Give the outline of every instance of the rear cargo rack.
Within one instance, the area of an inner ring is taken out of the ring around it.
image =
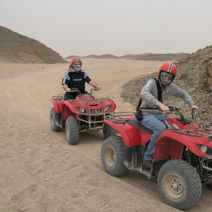
[[[108,120],[114,123],[119,124],[123,124],[127,122],[131,119],[135,118],[135,112],[112,112],[110,115],[106,116],[106,120]]]
[[[63,100],[64,98],[64,94],[60,94],[56,96],[52,96],[52,99],[55,100]]]

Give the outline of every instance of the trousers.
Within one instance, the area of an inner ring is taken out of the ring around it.
[[[70,99],[75,99],[77,94],[75,93],[66,92],[64,96],[64,101]]]
[[[163,114],[146,114],[148,115],[143,115],[143,119],[141,122],[141,124],[147,128],[151,129],[153,132],[152,136],[149,143],[147,150],[145,153],[144,158],[146,160],[151,160],[154,158],[155,146],[157,140],[160,135],[166,130],[166,126],[163,122],[165,119],[169,117]]]

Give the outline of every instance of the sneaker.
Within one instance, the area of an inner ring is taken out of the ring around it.
[[[152,163],[152,161],[150,160],[145,160],[144,158],[143,162],[144,166],[145,166],[150,169],[151,169]]]
[[[130,167],[130,163],[128,161],[124,160],[124,162],[123,162],[125,166],[125,167],[129,169]]]

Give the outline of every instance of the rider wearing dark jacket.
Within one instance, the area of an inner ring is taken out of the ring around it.
[[[187,92],[181,89],[173,83],[173,81],[177,73],[177,67],[172,63],[164,63],[160,68],[158,74],[158,78],[155,80],[150,78],[141,91],[140,96],[142,100],[140,107],[142,111],[143,117],[141,124],[153,131],[153,133],[146,152],[144,158],[144,165],[149,168],[150,168],[154,156],[155,146],[157,140],[160,135],[166,130],[166,125],[162,122],[168,117],[164,113],[169,111],[170,109],[163,103],[168,97],[173,96],[179,97],[189,104],[191,108],[198,108],[194,103],[192,99]],[[158,91],[158,87],[156,81],[158,79],[161,92],[161,98],[159,102]]]
[[[91,79],[85,71],[81,69],[82,65],[82,62],[80,58],[76,57],[74,58],[73,58],[69,67],[70,68],[65,74],[62,80],[63,89],[66,91],[64,98],[64,100],[71,99],[75,99],[75,98],[77,94],[76,92],[71,92],[72,87],[73,88],[77,88],[79,89],[81,93],[86,93],[85,88],[85,82],[98,89],[102,89],[101,88],[95,81]]]

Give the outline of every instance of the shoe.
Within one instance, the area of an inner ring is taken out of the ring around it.
[[[150,169],[151,169],[152,163],[152,161],[150,160],[145,160],[144,158],[143,163],[143,165]]]
[[[125,166],[125,167],[129,169],[130,167],[130,163],[128,161],[124,160],[124,162],[123,162]]]

